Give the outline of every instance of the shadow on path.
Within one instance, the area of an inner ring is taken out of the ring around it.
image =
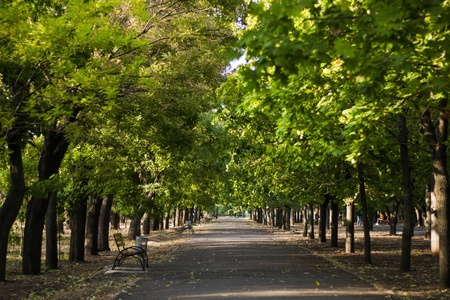
[[[139,280],[136,287],[131,288],[125,293],[118,295],[114,299],[276,299],[382,299],[394,296],[384,291],[379,291],[356,277],[335,267],[328,262],[298,247],[291,246],[276,240],[276,236],[269,233],[266,229],[246,219],[222,218],[217,221],[195,229],[196,234],[185,244],[160,263],[150,265],[147,278]]]

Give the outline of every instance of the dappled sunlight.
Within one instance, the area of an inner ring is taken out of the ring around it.
[[[270,290],[266,291],[258,291],[256,287],[255,289],[247,291],[237,292],[212,293],[208,294],[195,294],[178,297],[177,299],[204,299],[219,298],[223,297],[227,298],[244,299],[248,298],[257,299],[274,299],[275,297],[278,299],[298,299],[302,298],[309,299],[328,297],[334,297],[339,296],[348,299],[359,299],[362,297],[361,293],[349,291],[345,291],[333,290],[330,296],[330,290],[321,290],[317,289],[313,290],[295,289]],[[364,296],[371,295],[385,295],[376,291],[365,293]]]

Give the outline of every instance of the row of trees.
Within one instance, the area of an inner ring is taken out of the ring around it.
[[[103,200],[132,220],[132,227],[138,231],[144,214],[160,219],[175,208],[202,207],[211,209],[216,201],[236,208],[261,211],[284,208],[284,219],[290,209],[331,205],[332,211],[345,204],[350,208],[357,203],[363,210],[366,263],[371,263],[369,213],[376,208],[396,214],[399,204],[403,204],[404,223],[401,269],[409,271],[415,207],[432,219],[433,207],[424,200],[435,200],[439,227],[440,283],[445,287],[450,285],[449,271],[447,142],[448,126],[447,102],[449,78],[448,59],[448,1],[303,1],[287,0],[252,3],[244,23],[245,4],[239,1],[145,1],[17,0],[0,4],[0,40],[1,170],[0,219],[0,280],[4,281],[8,235],[17,217],[25,222],[23,249],[23,273],[39,273],[43,227],[52,229],[58,214],[68,214],[72,231],[73,259],[82,259],[84,246],[86,223],[88,236],[95,236],[95,226],[84,218],[97,219]],[[227,55],[234,46],[233,29],[238,29],[239,45],[249,62],[225,79],[224,67],[228,64]],[[235,27],[235,18],[244,22]],[[47,239],[55,234],[52,230],[46,234]],[[222,84],[217,97],[213,93]]]
[[[437,216],[440,274],[440,286],[450,287],[450,262],[447,152],[449,71],[448,58],[449,44],[449,3],[445,1],[300,1],[291,0],[275,1],[266,0],[251,4],[245,28],[241,33],[239,44],[248,62],[231,76],[219,92],[224,105],[219,120],[228,131],[230,143],[231,160],[227,168],[232,179],[226,184],[232,198],[239,199],[235,203],[250,209],[271,209],[281,207],[288,211],[312,204],[339,206],[356,204],[362,208],[365,240],[365,262],[371,264],[369,216],[374,209],[391,212],[394,218],[400,202],[404,216],[403,224],[401,269],[408,272],[411,268],[411,239],[415,222],[414,209],[422,210],[428,221]]]
[[[56,233],[57,219],[69,217],[71,230],[70,260],[83,260],[85,235],[92,243],[87,245],[94,253],[98,250],[95,244],[102,203],[130,218],[137,235],[143,213],[161,219],[173,208],[212,207],[214,189],[208,187],[217,180],[220,161],[215,154],[215,127],[211,126],[212,110],[216,104],[212,93],[225,78],[224,71],[228,63],[227,56],[234,41],[231,26],[243,7],[240,1],[114,0],[104,1],[60,0],[13,0],[0,3],[0,142],[1,146],[0,191],[0,281],[4,281],[9,233],[16,219],[25,223],[23,238],[23,274],[35,274],[41,271],[41,251],[44,223],[46,228],[47,266],[57,268]]]

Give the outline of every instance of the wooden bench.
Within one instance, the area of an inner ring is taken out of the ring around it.
[[[186,224],[182,226],[183,231],[187,229],[188,230],[190,234],[194,234],[194,230],[192,225],[192,221],[186,221]]]
[[[114,236],[115,242],[118,248],[119,252],[115,260],[112,268],[113,270],[117,267],[121,265],[124,260],[129,257],[132,257],[138,260],[144,272],[146,267],[148,268],[148,257],[145,249],[137,246],[126,247],[122,233],[115,233]]]
[[[207,218],[201,218],[200,221],[199,225],[202,226],[211,221],[211,218],[205,217]]]

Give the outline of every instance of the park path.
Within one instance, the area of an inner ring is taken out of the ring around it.
[[[126,292],[116,296],[115,299],[254,299],[364,299],[385,299],[390,296],[387,292],[379,291],[351,274],[337,268],[330,263],[301,248],[285,244],[275,235],[268,232],[266,228],[246,219],[223,218],[201,227],[195,227],[195,234],[184,244],[161,262],[150,265],[147,278],[139,280],[136,287],[130,288]]]

